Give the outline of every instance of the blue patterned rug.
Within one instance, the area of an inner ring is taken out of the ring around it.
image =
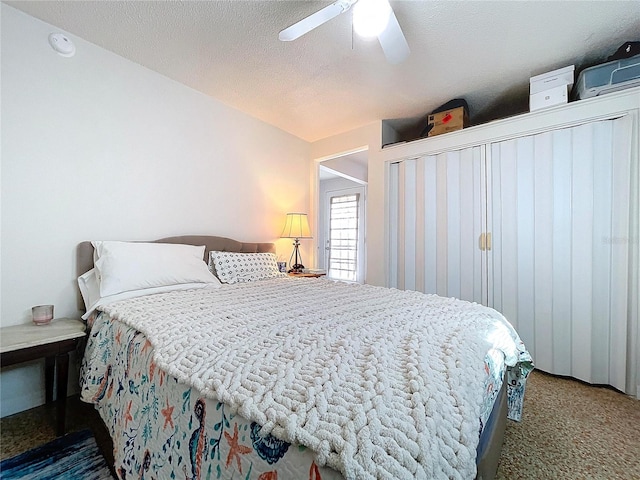
[[[40,480],[67,479],[72,480],[112,480],[113,478],[90,430],[82,431],[68,434],[53,441],[1,462],[0,467],[0,479]]]

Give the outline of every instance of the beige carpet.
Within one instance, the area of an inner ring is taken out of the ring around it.
[[[640,479],[640,402],[610,389],[588,386],[578,381],[554,377],[534,370],[527,385],[522,423],[508,422],[497,479],[563,480],[580,479],[589,480]],[[7,458],[55,438],[54,412],[52,404],[0,419],[0,458]],[[110,457],[108,441],[102,429],[96,427],[101,423],[94,408],[83,403],[76,396],[69,398],[67,409],[68,432],[84,428],[93,428],[104,455]]]
[[[591,479],[640,479],[640,401],[631,398],[609,388],[589,386],[578,381],[556,377],[534,370],[528,382],[525,397],[523,421],[519,423],[508,421],[504,444],[497,479]]]

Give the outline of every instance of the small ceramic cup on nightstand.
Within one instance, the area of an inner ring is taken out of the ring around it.
[[[32,307],[32,320],[35,325],[46,325],[50,323],[53,318],[54,310],[54,305],[40,305]]]

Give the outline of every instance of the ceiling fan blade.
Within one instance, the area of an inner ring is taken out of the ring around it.
[[[378,35],[378,39],[388,62],[392,64],[398,64],[405,60],[409,56],[410,52],[408,44],[400,26],[392,9],[390,13],[387,27]]]
[[[335,17],[348,10],[355,1],[343,1],[339,0],[294,24],[283,30],[279,34],[279,40],[284,41],[291,41],[296,39]]]

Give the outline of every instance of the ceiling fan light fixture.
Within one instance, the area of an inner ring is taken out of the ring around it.
[[[377,37],[386,29],[392,10],[388,0],[359,0],[357,4],[353,7],[353,27],[357,34],[365,38]]]
[[[353,28],[357,34],[366,37],[377,37],[388,63],[396,65],[404,61],[410,54],[409,46],[398,21],[390,5],[388,0],[336,0],[335,2],[293,24],[279,33],[279,40],[284,41],[290,41],[294,40],[354,7],[353,16]]]

